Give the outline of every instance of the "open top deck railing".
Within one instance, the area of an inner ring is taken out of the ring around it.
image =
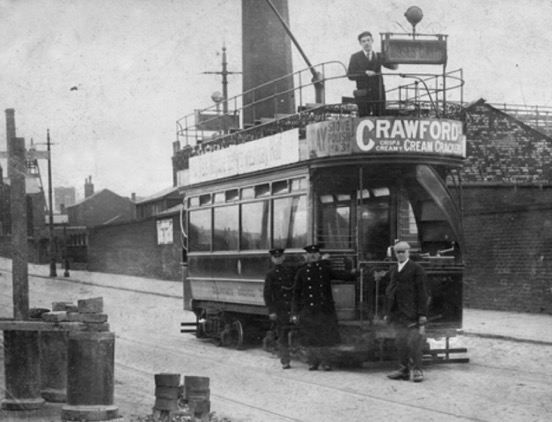
[[[182,147],[193,146],[215,140],[231,143],[239,143],[259,138],[294,128],[299,128],[300,136],[304,136],[306,125],[315,122],[357,115],[357,106],[353,97],[349,96],[354,89],[354,82],[347,79],[347,67],[339,61],[331,61],[298,71],[261,85],[216,104],[183,117],[176,122],[176,132],[177,140]],[[386,92],[386,115],[406,115],[422,117],[439,117],[458,118],[461,112],[463,101],[463,90],[462,69],[442,74],[389,72],[382,74],[386,84],[394,86]],[[256,105],[273,100],[275,112],[273,116],[255,116]],[[291,97],[295,105],[294,113],[279,112],[278,106],[282,99]],[[282,81],[292,79],[292,88],[282,90],[277,89]],[[244,113],[249,113],[253,122],[244,124]],[[313,74],[322,75],[319,79],[313,78]],[[404,79],[409,82],[401,84]]]

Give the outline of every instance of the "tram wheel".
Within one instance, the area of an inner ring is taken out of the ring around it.
[[[230,325],[229,329],[224,331],[221,335],[221,339],[222,345],[239,350],[243,349],[244,337],[244,333],[243,326],[240,320],[234,320]]]

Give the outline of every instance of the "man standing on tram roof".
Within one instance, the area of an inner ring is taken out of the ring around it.
[[[396,70],[398,65],[387,64],[383,63],[383,58],[381,53],[377,53],[373,51],[373,39],[372,34],[368,31],[364,31],[358,35],[358,40],[363,50],[353,54],[350,58],[347,74],[350,80],[356,81],[357,90],[354,93],[358,107],[359,117],[363,117],[371,115],[380,116],[384,114],[386,97],[385,92],[385,88],[381,71],[383,67]]]
[[[289,340],[291,317],[291,310],[294,280],[296,271],[293,267],[284,265],[284,249],[271,249],[269,252],[274,267],[266,274],[264,288],[264,300],[269,312],[269,318],[276,323],[278,335],[278,348],[280,359],[283,369],[288,369],[291,367],[290,363]]]
[[[324,370],[328,371],[332,370],[328,348],[337,345],[340,341],[338,323],[331,283],[331,279],[352,280],[356,277],[354,272],[333,271],[328,264],[321,260],[320,245],[310,245],[303,248],[306,252],[306,264],[299,269],[296,275],[292,306],[292,320],[299,323],[299,336],[302,346],[306,347],[309,370],[317,370],[320,364]]]
[[[422,266],[409,259],[410,245],[403,240],[395,244],[394,249],[398,262],[397,266],[390,271],[390,281],[386,290],[387,304],[387,311],[385,320],[391,323],[396,331],[396,343],[400,368],[388,375],[388,378],[396,380],[410,380],[410,362],[412,361],[414,382],[423,382],[422,361],[422,350],[425,339],[425,325],[427,321],[429,298],[426,273]]]

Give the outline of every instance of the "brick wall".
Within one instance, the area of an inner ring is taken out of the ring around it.
[[[96,227],[90,230],[88,249],[88,270],[92,271],[122,274],[170,280],[181,280],[181,248],[178,233],[174,233],[173,244],[163,245],[157,245],[157,231],[155,218],[142,221]],[[178,222],[174,216],[173,227],[178,227]]]
[[[466,246],[465,260],[466,264],[464,295],[464,306],[486,309],[511,311],[552,313],[552,140],[513,118],[483,103],[471,107],[467,124],[467,158],[463,171],[464,226]]]
[[[552,204],[540,206],[526,207],[508,207],[501,210],[466,212],[464,218],[465,240],[466,240],[464,302],[466,307],[511,311],[552,313]],[[472,189],[483,190],[490,196],[495,196],[487,189]]]

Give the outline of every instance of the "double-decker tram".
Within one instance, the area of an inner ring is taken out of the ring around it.
[[[228,100],[233,110],[203,110],[179,121],[177,125],[179,140],[186,144],[174,156],[182,164],[177,176],[186,189],[183,231],[185,240],[184,309],[193,311],[198,319],[193,329],[198,337],[213,338],[220,344],[240,348],[248,336],[261,338],[270,325],[263,297],[264,276],[271,267],[268,250],[285,247],[287,264],[301,264],[304,255],[303,246],[319,243],[334,269],[356,269],[356,281],[333,281],[332,287],[343,341],[334,351],[363,360],[379,360],[394,358],[391,329],[383,323],[386,280],[383,274],[396,264],[391,247],[399,240],[407,240],[412,247],[411,259],[418,260],[427,272],[431,299],[427,338],[446,338],[445,348],[426,351],[429,358],[450,360],[450,353],[466,350],[451,349],[448,341],[462,326],[462,305],[463,243],[459,170],[465,156],[465,141],[461,102],[461,70],[434,75],[388,73],[385,78],[400,78],[406,82],[388,91],[384,115],[358,118],[354,101],[346,96],[335,102],[308,103],[310,90],[318,82],[298,83],[312,68],[290,75],[295,80],[294,97],[301,100],[296,113],[259,119],[252,125],[242,125],[239,118],[252,103],[244,104],[242,95]],[[342,87],[347,78],[345,66],[337,61],[315,66],[324,77],[324,97],[332,85]],[[279,92],[257,101],[278,101],[278,96],[290,94]],[[389,53],[388,33],[382,36],[382,51]]]

